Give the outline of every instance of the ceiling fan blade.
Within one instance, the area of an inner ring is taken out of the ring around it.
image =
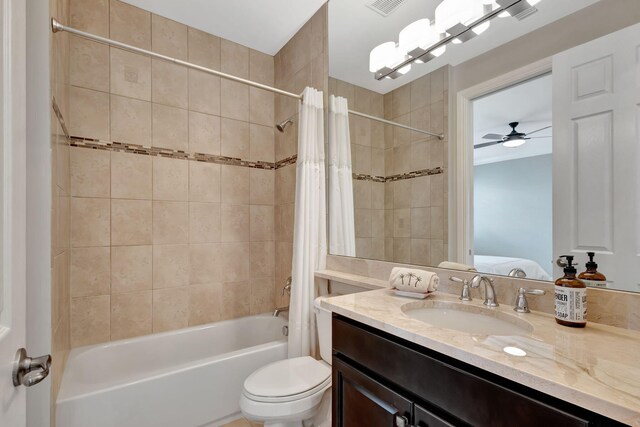
[[[552,138],[552,136],[548,135],[550,136],[543,136],[529,137],[526,139],[539,139],[548,138]]]
[[[503,142],[502,140],[498,141],[495,141],[483,143],[479,144],[474,146],[474,149],[488,147],[486,146],[491,146],[497,144],[499,144]]]
[[[553,126],[549,125],[551,126],[547,126],[533,131],[526,134],[527,136],[540,131],[551,128]]]
[[[486,139],[501,139],[505,136],[493,133],[490,133],[485,135],[481,138]]]

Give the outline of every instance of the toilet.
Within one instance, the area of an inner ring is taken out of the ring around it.
[[[320,301],[328,296],[315,298],[314,303],[321,360],[317,360],[309,356],[300,357],[278,361],[264,366],[255,371],[245,380],[240,401],[240,407],[244,417],[250,420],[264,423],[264,427],[317,427],[330,425],[331,375],[331,311],[320,307]]]

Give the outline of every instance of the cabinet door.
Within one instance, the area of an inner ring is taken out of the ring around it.
[[[416,404],[414,407],[414,411],[415,427],[452,427],[455,425],[445,420],[429,411]]]
[[[333,427],[409,427],[409,421],[411,417],[412,402],[335,357],[333,357]]]

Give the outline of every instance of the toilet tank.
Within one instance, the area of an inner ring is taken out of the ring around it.
[[[320,306],[321,300],[338,295],[329,294],[316,298],[314,302],[314,307],[316,318],[316,322],[318,334],[318,339],[321,357],[326,363],[331,364],[332,362],[332,335],[331,337],[332,330],[331,326],[332,322],[332,312]]]

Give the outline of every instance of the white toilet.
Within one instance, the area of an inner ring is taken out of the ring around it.
[[[308,356],[283,360],[269,364],[256,370],[245,380],[240,402],[240,407],[245,418],[250,420],[264,423],[265,427],[330,426],[331,374],[331,311],[320,307],[320,302],[325,296],[317,298],[314,302],[321,360],[317,360]]]

